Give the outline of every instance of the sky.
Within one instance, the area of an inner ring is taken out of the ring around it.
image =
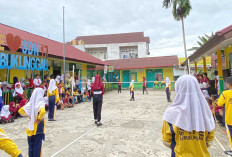
[[[63,5],[65,8],[65,41],[70,41],[78,36],[109,34],[135,32],[144,32],[146,36],[150,36],[150,48],[151,56],[162,56],[177,55],[180,57],[184,57],[183,39],[181,22],[174,20],[171,8],[165,10],[162,6],[162,0],[19,0],[0,0],[0,23],[4,24],[61,42],[63,41]],[[189,16],[184,20],[185,28],[187,49],[197,45],[198,37],[207,34],[209,35],[218,31],[232,24],[231,14],[232,16],[231,1],[229,0],[191,0],[192,9]],[[194,52],[188,52],[188,54],[192,54]]]

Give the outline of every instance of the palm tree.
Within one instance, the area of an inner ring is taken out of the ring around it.
[[[210,36],[206,34],[203,35],[205,36],[199,36],[197,37],[201,40],[199,41],[197,41],[197,42],[199,46],[200,47],[193,47],[187,50],[188,51],[196,51],[197,50],[203,45],[210,39],[214,36],[214,35],[213,31],[212,34]]]
[[[192,8],[190,2],[190,0],[163,0],[163,7],[166,8],[166,9],[171,7],[172,5],[172,12],[175,20],[183,22],[182,23],[182,27],[183,39],[184,45],[185,57],[187,60],[187,55],[186,44],[185,37],[184,22],[184,18],[185,18],[189,15]]]

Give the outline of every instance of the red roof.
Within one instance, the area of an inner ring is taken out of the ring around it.
[[[114,69],[136,69],[151,68],[168,67],[178,66],[178,57],[176,56],[166,56],[162,57],[151,57],[143,58],[129,59],[111,60],[105,61],[114,67]]]
[[[232,25],[229,26],[217,32],[218,35],[223,35],[228,32],[232,30]]]
[[[44,37],[27,32],[16,28],[5,25],[0,23],[0,34],[2,34],[6,36],[8,33],[12,33],[15,37],[17,35],[21,37],[21,41],[22,40],[30,41],[34,43],[38,43],[41,45],[47,45],[48,47],[48,54],[51,55],[61,57],[63,57],[63,43],[58,42]],[[69,45],[65,45],[65,57],[69,59],[78,61],[83,62],[96,64],[100,65],[104,65],[105,63],[99,59],[96,58],[74,47]],[[6,40],[5,43],[4,45],[6,45]]]
[[[144,32],[133,32],[135,33],[130,33],[112,34],[103,35],[85,36],[80,36],[75,39],[78,43],[79,40],[85,41],[84,42],[85,45],[92,44],[103,44],[120,43],[126,43],[139,42],[143,42],[150,43],[150,41],[149,37],[144,37]]]

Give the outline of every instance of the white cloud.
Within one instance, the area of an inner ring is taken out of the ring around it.
[[[97,0],[61,0],[57,1],[53,0],[30,0],[32,1],[24,0],[12,0],[10,1],[0,0],[0,22],[24,30],[46,37],[59,41],[62,41],[62,7],[65,6],[65,19],[66,41],[69,41],[73,39],[77,36],[85,35],[108,34],[130,32],[144,31],[146,36],[150,36],[151,41],[150,46],[151,56],[174,55],[184,56],[181,23],[173,19],[172,10],[162,8],[162,1],[146,0]],[[191,48],[193,46],[197,46],[198,35],[209,34],[215,32],[231,24],[231,17],[232,11],[230,5],[229,0],[206,0],[204,1],[191,1],[192,5],[192,10],[189,17],[185,21],[186,38],[187,48]]]

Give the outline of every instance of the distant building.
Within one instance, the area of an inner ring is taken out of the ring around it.
[[[144,33],[142,32],[136,32],[134,33],[110,34],[106,35],[80,36],[70,42],[69,44],[101,60],[110,60],[125,59],[138,58],[142,58],[147,57],[148,54],[149,56],[149,45],[150,41],[149,37],[144,37]]]

